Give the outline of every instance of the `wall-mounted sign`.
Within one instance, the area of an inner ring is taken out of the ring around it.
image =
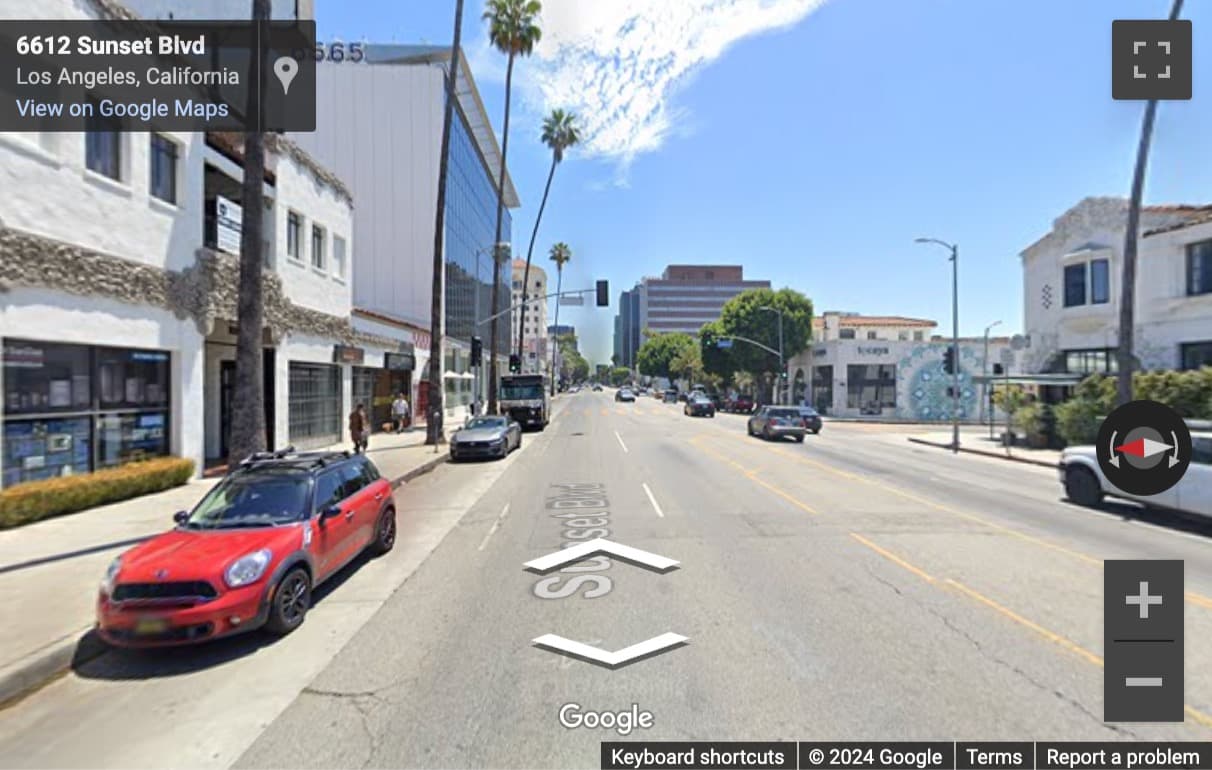
[[[216,196],[216,237],[218,249],[234,255],[240,255],[240,249],[242,222],[242,206],[221,196]]]
[[[359,365],[364,363],[365,353],[364,349],[358,347],[342,345],[334,345],[334,362],[341,364],[352,364]]]
[[[885,346],[877,347],[858,346],[857,351],[858,355],[870,355],[874,356],[883,355],[888,355],[890,352],[890,348]]]
[[[411,371],[415,370],[415,355],[412,353],[385,353],[384,358],[384,368],[394,371]]]

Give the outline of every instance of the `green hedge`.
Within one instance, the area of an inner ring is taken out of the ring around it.
[[[1133,378],[1133,398],[1156,401],[1168,405],[1187,419],[1212,419],[1212,367],[1205,367],[1199,370],[1179,371],[1174,370],[1135,372]],[[1116,379],[1112,376],[1090,375],[1076,387],[1072,398],[1055,408],[1058,432],[1069,445],[1095,443],[1100,421],[1116,407]]]
[[[162,457],[132,463],[91,473],[24,483],[0,491],[0,529],[7,529],[44,519],[171,488],[186,483],[194,474],[194,461],[173,457]]]

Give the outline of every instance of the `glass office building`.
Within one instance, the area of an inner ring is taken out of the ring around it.
[[[476,331],[476,320],[491,317],[492,271],[492,251],[496,225],[497,191],[478,154],[461,111],[456,109],[452,126],[449,162],[447,176],[445,224],[446,288],[445,304],[447,337],[451,342],[469,346],[472,335],[481,336],[486,355],[489,349],[489,323]],[[498,322],[498,352],[503,355],[509,350],[510,318],[507,313]],[[502,269],[502,282],[499,295],[499,310],[508,308],[511,293],[507,263]],[[511,242],[511,215],[507,206],[503,213],[501,241]]]

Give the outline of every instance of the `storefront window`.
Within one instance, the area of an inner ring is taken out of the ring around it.
[[[341,369],[336,365],[311,364],[291,362],[289,372],[289,441],[300,448],[323,446],[340,443],[343,432],[343,416],[341,412]]]
[[[162,412],[101,415],[97,420],[97,468],[109,467],[129,462],[168,454],[167,414]]]
[[[90,347],[84,346],[10,340],[4,340],[4,380],[5,390],[4,411],[6,415],[80,411],[88,411],[92,406]]]
[[[8,487],[16,484],[90,471],[92,459],[91,417],[40,420],[13,420],[5,423],[3,433],[4,469],[3,486]]]
[[[135,351],[119,349],[98,348],[97,353],[97,376],[99,401],[101,409],[145,408],[166,406],[168,401],[168,371],[169,357],[167,353],[155,351]]]
[[[852,409],[866,410],[881,409],[894,409],[896,405],[896,365],[848,365],[847,370],[847,408]]]
[[[812,375],[813,406],[822,414],[828,414],[833,405],[833,365],[828,365],[814,367]]]

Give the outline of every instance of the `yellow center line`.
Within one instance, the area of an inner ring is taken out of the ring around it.
[[[884,482],[839,469],[833,466],[806,458],[777,447],[771,447],[772,451],[805,465],[823,470],[845,478],[879,488],[903,498],[958,517],[981,524],[990,528],[1044,548],[1062,553],[1100,568],[1103,566],[1103,560],[1056,543],[989,520],[984,518],[920,496]],[[1184,594],[1187,601],[1203,608],[1212,609],[1212,599],[1196,592],[1189,591]]]
[[[942,581],[941,585],[957,591],[1033,632],[1044,639],[1100,668],[1106,667],[1103,658],[1070,639],[1052,631],[994,600],[954,579],[947,578]],[[941,584],[933,576],[894,553],[853,532],[851,537],[878,554],[917,576],[927,583],[936,586]],[[1183,711],[1195,721],[1206,727],[1212,727],[1212,717],[1185,703]]]
[[[747,469],[739,463],[700,444],[701,436],[691,439],[690,443],[706,453],[727,464],[737,469],[748,479],[770,491],[804,511],[813,515],[819,515],[818,511],[802,501],[778,487],[758,477],[759,469]]]

